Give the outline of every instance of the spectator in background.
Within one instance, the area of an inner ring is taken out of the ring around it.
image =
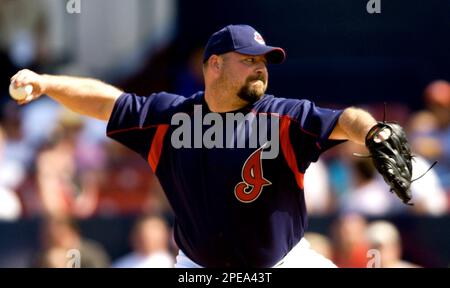
[[[19,199],[15,193],[15,192],[4,187],[0,187],[0,221],[13,221],[19,219],[21,215],[21,204]]]
[[[346,142],[336,147],[335,151],[331,150],[325,156],[330,156],[326,163],[327,163],[328,173],[329,177],[330,189],[334,198],[337,203],[335,203],[336,208],[340,209],[341,204],[344,200],[349,191],[353,184],[353,177],[351,169],[351,157],[348,157],[350,151],[348,147],[352,146],[350,142]],[[352,154],[354,151],[351,151]]]
[[[367,267],[368,258],[367,257],[367,252],[369,248],[366,238],[366,232],[367,222],[360,214],[345,214],[338,218],[332,225],[332,233],[334,248],[333,246],[334,256],[334,263],[341,268],[363,268]]]
[[[439,129],[439,121],[435,115],[429,111],[420,111],[412,115],[407,126],[407,132],[410,136],[411,142],[411,147],[413,152],[417,153],[430,160],[433,159],[437,159],[441,155],[442,151],[442,145],[440,141],[438,133]]]
[[[435,170],[432,169],[417,181],[414,181],[411,185],[411,191],[412,193],[414,206],[412,207],[412,211],[416,214],[420,215],[441,216],[445,215],[448,211],[446,193]],[[425,173],[431,164],[424,159],[423,157],[416,155],[413,159],[412,163],[413,167],[412,179],[416,179]]]
[[[68,264],[69,264],[69,259],[67,256],[68,250],[58,247],[53,247],[55,248],[50,248],[44,252],[36,264],[37,269],[38,268],[70,268]],[[78,267],[76,268],[80,268],[82,267]]]
[[[439,163],[435,168],[445,190],[450,193],[450,101],[450,83],[443,80],[432,81],[426,88],[424,95],[424,99],[426,106],[426,110],[417,113],[411,117],[408,129],[409,134],[413,151],[421,155],[427,160],[432,162],[438,159]]]
[[[329,215],[333,210],[333,206],[334,200],[330,191],[328,170],[325,164],[321,159],[316,162],[311,164],[305,173],[304,179],[304,183],[305,191],[310,191],[307,193],[305,193],[305,198],[307,210],[310,215],[319,216]]]
[[[97,207],[98,187],[95,171],[85,169],[80,173],[76,159],[76,149],[78,136],[83,124],[75,119],[70,120],[62,118],[57,129],[52,136],[49,144],[38,153],[36,161],[38,194],[42,203],[42,213],[56,217],[70,217],[85,218],[91,216]]]
[[[8,101],[6,105],[2,108],[3,114],[2,123],[4,134],[3,160],[1,164],[6,165],[6,168],[0,177],[2,181],[7,181],[6,185],[13,189],[17,187],[24,178],[26,167],[29,167],[33,160],[35,150],[27,143],[26,138],[22,130],[22,116],[18,106],[12,101]]]
[[[371,249],[376,249],[380,252],[381,256],[381,268],[418,268],[419,266],[409,262],[402,260],[402,249],[400,235],[398,231],[395,226],[390,223],[386,221],[376,221],[369,224],[366,232],[369,243]]]
[[[379,179],[379,175],[376,171],[372,163],[371,159],[352,157],[349,160],[352,183],[350,190],[342,197],[341,208],[343,212],[347,213],[352,212],[367,216],[381,216],[395,212],[396,208],[401,206],[399,201],[389,193],[389,188],[383,181]],[[361,154],[365,154],[368,152],[354,145],[349,145],[348,148],[351,151],[356,151]]]
[[[5,185],[4,181],[0,181],[0,221],[9,221],[18,219],[21,215],[22,207],[19,199],[15,192]],[[4,165],[2,159],[5,140],[5,133],[0,125],[0,175],[6,174],[8,168],[7,165]],[[0,176],[0,180],[4,177]]]
[[[138,219],[132,231],[131,238],[131,243],[133,250],[130,254],[124,256],[113,263],[113,268],[173,268],[175,261],[174,257],[170,251],[169,245],[170,233],[167,224],[163,218],[156,216],[144,216]]]
[[[321,234],[312,232],[307,232],[304,237],[306,238],[306,239],[310,244],[311,249],[317,252],[325,257],[329,259],[333,259],[333,249],[330,241],[329,238]]]
[[[38,267],[63,268],[67,266],[67,261],[70,259],[65,256],[69,250],[75,249],[80,252],[80,264],[81,268],[104,268],[109,267],[110,264],[109,257],[100,244],[82,237],[80,230],[74,220],[69,218],[61,218],[49,217],[44,220],[41,231],[41,238],[43,250],[38,256],[34,265]]]
[[[442,129],[448,129],[450,124],[450,82],[443,80],[437,80],[432,82],[426,87],[425,92],[425,102],[428,110],[434,114],[438,120],[439,128]]]
[[[148,165],[130,150],[122,145],[109,141],[104,146],[107,161],[101,178],[97,215],[109,216],[114,215],[135,215],[145,213],[153,213],[170,214],[170,207],[165,196],[158,180],[154,174],[149,172]]]

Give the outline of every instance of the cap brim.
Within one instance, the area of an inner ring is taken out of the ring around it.
[[[259,46],[255,46],[247,47],[235,50],[235,52],[236,52],[247,55],[265,55],[266,58],[269,63],[278,64],[282,63],[285,59],[286,58],[286,54],[285,52],[282,48],[278,47],[274,47],[270,46],[261,45]]]

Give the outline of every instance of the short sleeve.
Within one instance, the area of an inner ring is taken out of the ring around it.
[[[149,96],[139,96],[135,94],[124,93],[117,99],[115,104],[107,126],[107,136],[117,141],[138,153],[143,157],[147,158],[152,141],[158,128],[163,125],[169,125],[171,117],[175,112],[178,105],[182,102],[185,97],[178,95],[162,92],[152,94]]]
[[[308,100],[301,100],[295,105],[293,114],[298,123],[300,129],[299,134],[303,135],[302,140],[299,144],[299,148],[307,151],[308,158],[309,162],[316,162],[321,153],[340,143],[345,142],[345,140],[330,140],[329,137],[338,122],[338,120],[343,111],[343,110],[324,108],[318,107],[312,102]]]

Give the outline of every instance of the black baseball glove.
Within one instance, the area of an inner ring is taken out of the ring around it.
[[[412,197],[410,188],[412,180],[412,156],[410,146],[403,128],[398,124],[391,122],[378,122],[375,126],[371,128],[366,137],[365,143],[371,155],[370,155],[377,170],[383,177],[385,181],[390,187],[390,191],[395,193],[405,204],[412,205],[410,201]]]

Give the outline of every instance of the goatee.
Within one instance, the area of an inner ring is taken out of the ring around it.
[[[252,87],[251,84],[252,81],[260,80],[261,81],[265,84],[265,80],[262,75],[258,77],[249,77],[246,82],[237,93],[238,97],[247,102],[252,103],[253,103],[259,100],[264,94],[266,89],[261,90],[255,87]]]

